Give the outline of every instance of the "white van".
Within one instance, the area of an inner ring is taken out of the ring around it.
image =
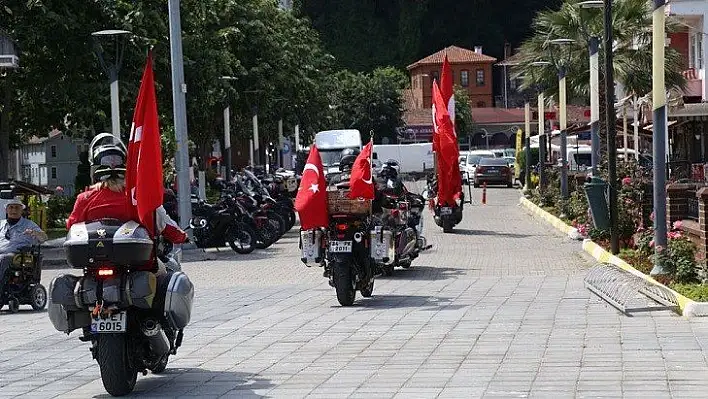
[[[342,150],[349,148],[354,148],[361,150],[362,146],[361,133],[355,129],[340,129],[338,130],[330,130],[318,132],[315,136],[315,143],[322,159],[325,174],[330,173],[339,173],[339,164]]]

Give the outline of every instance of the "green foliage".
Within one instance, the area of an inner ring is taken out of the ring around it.
[[[700,302],[708,302],[708,285],[700,284],[684,284],[677,283],[669,285],[671,288],[680,294],[685,296],[690,299]]]
[[[455,84],[454,90],[455,102],[455,129],[459,140],[462,140],[470,136],[474,128],[474,124],[471,111],[470,99],[466,90]]]
[[[92,181],[91,182],[90,165],[88,159],[88,152],[82,152],[79,157],[80,159],[80,163],[77,167],[77,172],[74,183],[76,193],[77,192],[81,191],[87,186],[91,185]]]
[[[75,197],[59,196],[54,195],[50,197],[47,203],[47,219],[49,226],[55,228],[65,226],[65,221],[71,213],[75,201]]]
[[[418,0],[368,1],[346,0],[335,1],[327,0],[295,0],[295,10],[313,20],[313,25],[321,34],[326,49],[334,55],[341,66],[358,71],[369,71],[382,64],[404,67],[419,59],[453,44],[471,49],[476,45],[484,45],[484,53],[502,59],[505,40],[515,47],[528,35],[530,22],[537,10],[557,7],[561,0],[497,0],[493,2],[482,0],[459,1],[455,0]]]
[[[383,137],[388,137],[390,141],[395,142],[398,128],[403,126],[403,103],[402,90],[408,83],[408,79],[403,72],[394,68],[378,68],[369,74],[342,71],[331,77],[328,83],[330,99],[330,123],[332,127],[353,128],[360,130],[365,141],[369,132],[373,129],[375,142],[380,143]]]

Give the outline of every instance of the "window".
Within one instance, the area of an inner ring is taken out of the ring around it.
[[[439,81],[439,75],[438,71],[432,71],[430,74],[431,79],[435,81]]]
[[[52,145],[51,148],[51,156],[52,158],[56,158],[57,156],[57,149],[56,145]]]
[[[517,79],[510,79],[509,86],[510,90],[516,90],[517,88]]]
[[[469,85],[469,71],[467,70],[462,70],[461,73],[460,78],[461,86],[464,87],[468,87]]]
[[[56,179],[57,177],[57,168],[55,167],[51,167],[51,177],[52,179]]]
[[[476,85],[479,86],[484,86],[485,84],[485,74],[483,69],[477,69],[476,72]]]
[[[482,108],[486,107],[486,106],[485,102],[481,101],[480,102],[476,102],[478,103],[476,104],[478,108]]]

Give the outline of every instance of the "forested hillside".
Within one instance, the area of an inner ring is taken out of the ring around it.
[[[353,70],[366,71],[382,65],[405,66],[450,44],[468,48],[481,45],[485,54],[502,58],[505,40],[515,47],[528,35],[530,22],[537,11],[549,8],[558,8],[561,0],[295,0],[296,12],[309,17],[320,34],[326,50],[336,57],[339,66]]]

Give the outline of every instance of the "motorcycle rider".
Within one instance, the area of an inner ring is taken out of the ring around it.
[[[89,155],[94,185],[77,197],[73,210],[66,223],[67,230],[77,223],[91,221],[106,218],[116,219],[125,222],[136,219],[135,211],[127,196],[125,184],[125,173],[126,149],[122,142],[106,132],[95,137],[89,147]],[[156,210],[156,230],[173,243],[185,243],[188,239],[187,235],[169,216],[162,205]],[[158,275],[165,275],[166,271],[164,263],[158,259]],[[152,269],[152,264],[144,266],[146,270]]]
[[[339,188],[344,188],[348,187],[349,182],[352,169],[357,157],[360,153],[360,150],[356,148],[347,148],[341,151],[339,165],[340,173],[333,176],[329,179],[329,184],[337,186]]]

